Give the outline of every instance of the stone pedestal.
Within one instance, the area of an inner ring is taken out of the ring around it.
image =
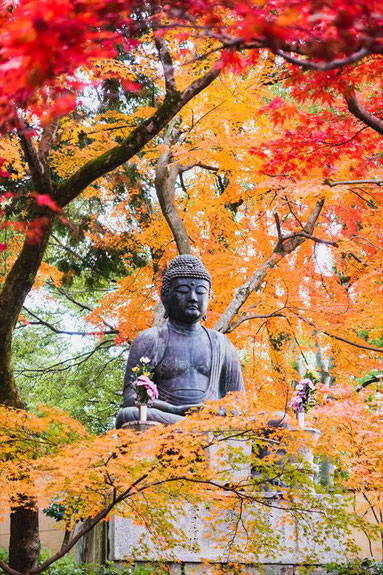
[[[134,421],[136,422],[128,422],[122,425],[122,429],[130,429],[137,432],[143,432],[155,426],[161,425],[160,423],[152,421],[148,421],[144,422]]]
[[[311,470],[311,474],[314,480],[317,476],[319,471],[319,467],[314,461],[314,457],[313,452],[310,445],[308,446],[303,446],[300,450],[300,454],[304,462],[308,465]],[[306,435],[311,443],[316,444],[320,436],[320,429],[305,427],[303,430]]]
[[[317,557],[318,564],[343,560],[345,556],[344,544],[338,540],[326,538],[321,544],[315,543],[313,538],[284,508],[278,491],[257,494],[258,501],[244,506],[241,517],[229,506],[219,506],[214,503],[184,506],[183,513],[175,510],[172,519],[175,533],[180,530],[185,534],[185,541],[167,550],[156,540],[151,537],[147,529],[134,523],[132,519],[114,516],[109,524],[109,559],[117,563],[132,562],[146,564],[159,561],[166,564],[170,575],[215,575],[214,565],[224,567],[230,575],[241,574],[258,575],[261,571],[254,565],[259,563],[268,575],[291,575],[309,558]],[[252,442],[243,433],[233,430],[229,432],[206,431],[209,445],[206,452],[210,464],[220,474],[220,482],[236,483],[245,482],[251,477],[251,460]],[[309,463],[315,473],[313,455],[309,447],[303,446],[300,452],[305,466]],[[262,552],[256,551],[251,545],[251,533],[262,540]],[[318,430],[308,428],[304,431],[316,441],[320,435]],[[313,523],[320,523],[320,515],[312,512]],[[232,564],[238,564],[238,571],[233,570]],[[227,502],[233,501],[228,493]]]
[[[263,540],[263,551],[258,553],[251,549],[251,532],[247,532],[239,522],[237,514],[228,510],[212,512],[212,506],[201,505],[196,508],[190,505],[185,508],[183,515],[174,515],[174,527],[183,530],[186,536],[186,543],[178,545],[167,551],[158,542],[153,540],[145,528],[135,525],[131,519],[114,516],[109,525],[109,536],[110,560],[120,563],[131,561],[148,563],[158,561],[174,565],[170,573],[178,573],[175,563],[180,562],[189,568],[184,573],[208,574],[206,563],[225,565],[236,563],[243,565],[243,573],[258,573],[253,565],[274,566],[277,574],[277,567],[296,567],[311,558],[317,557],[316,563],[345,560],[345,551],[342,543],[335,539],[328,539],[321,545],[317,545],[295,520],[291,520],[286,512],[280,505],[278,493],[266,493],[259,496],[265,500],[247,507],[242,517],[244,526],[253,523],[253,529],[258,537],[262,537],[263,530],[268,527],[268,533]],[[265,538],[271,541],[269,550]]]
[[[235,483],[248,479],[251,475],[251,463],[252,441],[241,432],[233,430],[229,432],[219,432],[207,431],[207,438],[209,445],[206,452],[209,464],[217,473],[222,478],[228,481]]]
[[[184,539],[166,550],[157,537],[152,537],[146,528],[138,525],[129,517],[113,516],[107,526],[107,537],[108,559],[118,564],[133,563],[147,565],[153,562],[161,562],[167,566],[169,575],[215,575],[214,566],[219,566],[231,575],[260,575],[261,571],[256,565],[262,565],[264,575],[292,575],[297,572],[298,566],[310,559],[319,564],[345,560],[345,551],[343,542],[336,539],[324,538],[320,544],[316,543],[309,530],[302,527],[286,510],[277,487],[269,486],[276,491],[257,492],[256,501],[244,505],[240,517],[235,509],[230,508],[234,500],[228,492],[225,506],[225,495],[221,496],[221,506],[213,501],[197,505],[185,504],[183,511],[171,509],[170,532],[184,532]],[[243,432],[231,431],[206,431],[208,444],[206,453],[209,463],[218,473],[220,483],[230,485],[248,481],[251,477],[251,462],[252,442]],[[311,468],[316,473],[312,452],[309,446],[302,446],[301,458],[297,465]],[[152,427],[154,421],[143,424],[131,423],[124,426],[142,432]],[[314,442],[319,438],[319,430],[306,428],[305,433],[312,437]],[[251,546],[253,536],[261,541],[261,551]],[[313,523],[320,525],[320,513],[311,512]],[[287,455],[283,451],[281,461]]]

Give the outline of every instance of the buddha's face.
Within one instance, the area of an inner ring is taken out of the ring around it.
[[[165,307],[170,319],[173,319],[181,322],[190,324],[198,322],[206,313],[208,305],[209,295],[209,281],[202,279],[180,277],[170,281],[169,292]]]

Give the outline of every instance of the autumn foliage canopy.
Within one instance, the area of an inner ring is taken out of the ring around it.
[[[71,526],[80,518],[102,519],[108,515],[111,491],[116,505],[129,498],[137,517],[145,515],[135,482],[141,477],[147,497],[157,497],[156,486],[180,485],[189,501],[197,496],[193,482],[207,473],[195,451],[201,450],[201,430],[213,413],[207,408],[182,424],[184,443],[172,452],[173,475],[165,468],[163,442],[174,446],[173,430],[153,431],[145,461],[138,457],[144,439],[112,432],[97,438],[70,417],[46,407],[34,415],[22,409],[34,402],[22,389],[29,369],[12,354],[18,331],[32,334],[34,329],[48,330],[58,337],[87,336],[96,350],[126,348],[138,332],[163,319],[158,294],[164,269],[176,253],[192,253],[201,258],[213,277],[213,292],[206,325],[229,335],[240,354],[249,404],[239,410],[231,424],[257,438],[267,424],[259,413],[288,412],[294,384],[310,369],[318,382],[316,404],[307,417],[322,433],[317,454],[338,466],[339,488],[348,492],[364,491],[368,506],[381,514],[381,456],[378,446],[382,368],[382,137],[383,132],[382,99],[383,18],[380,3],[374,0],[313,2],[306,0],[137,2],[122,0],[23,0],[0,4],[0,324],[0,433],[6,449],[1,459],[1,497],[18,505],[27,499],[45,505],[58,494],[66,508],[64,523]],[[58,302],[63,296],[75,306],[83,330],[69,329],[60,315],[43,318],[32,296]],[[304,481],[290,464],[286,468],[286,501],[293,501]],[[279,467],[272,453],[256,489]],[[286,451],[299,454],[303,442],[286,438]],[[99,286],[79,302],[76,293],[86,285]],[[217,490],[222,478],[210,477],[207,489]],[[66,467],[68,460],[78,460],[78,474]],[[334,526],[346,522],[333,511]],[[114,381],[117,393],[123,379]],[[130,452],[129,463],[121,456]]]

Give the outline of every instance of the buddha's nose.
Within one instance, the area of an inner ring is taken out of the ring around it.
[[[189,294],[189,301],[197,302],[198,300],[196,292],[193,290],[191,290]]]

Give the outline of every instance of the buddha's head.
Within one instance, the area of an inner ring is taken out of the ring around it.
[[[172,260],[164,277],[161,292],[161,299],[168,317],[181,323],[192,324],[201,320],[206,314],[211,286],[211,279],[210,275],[200,260],[192,255],[180,255]]]

